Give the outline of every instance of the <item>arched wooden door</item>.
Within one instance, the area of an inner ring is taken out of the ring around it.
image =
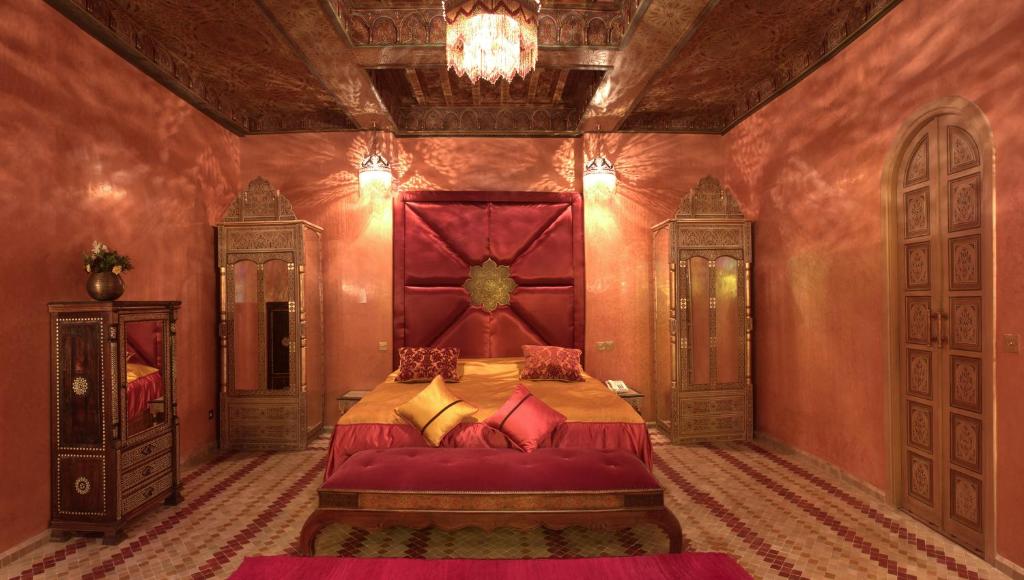
[[[893,453],[898,457],[896,501],[901,508],[979,554],[990,553],[993,510],[993,370],[994,338],[993,319],[992,160],[989,134],[983,116],[943,109],[925,116],[908,128],[890,173],[890,207],[895,207],[890,262],[897,272],[889,291],[898,334],[892,360],[898,359],[898,379],[892,381],[895,403],[892,430]]]

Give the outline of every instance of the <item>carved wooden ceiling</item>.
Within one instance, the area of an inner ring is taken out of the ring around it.
[[[540,56],[536,72],[510,83],[473,85],[444,69],[444,26],[439,0],[47,0],[51,5],[155,79],[237,134],[368,129],[375,126],[405,135],[574,135],[599,128],[606,130],[723,133],[825,62],[896,5],[900,0],[562,0],[544,3],[539,24]]]

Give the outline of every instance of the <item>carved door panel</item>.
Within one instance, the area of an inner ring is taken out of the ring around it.
[[[991,360],[991,330],[988,305],[993,278],[991,268],[990,229],[986,227],[986,218],[992,220],[984,205],[991,206],[990,198],[983,186],[982,158],[977,142],[958,122],[957,117],[947,116],[938,119],[938,131],[944,142],[940,152],[941,194],[939,198],[939,220],[942,226],[943,284],[944,301],[941,339],[944,349],[942,374],[946,385],[943,419],[946,462],[943,467],[944,487],[944,531],[968,547],[980,552],[984,552],[985,479],[993,477],[982,459],[987,456],[985,447],[992,440],[987,434],[991,429],[991,412],[984,381],[990,381],[984,361]]]
[[[901,346],[900,354],[903,487],[902,508],[972,549],[983,553],[987,480],[993,476],[982,458],[989,457],[991,405],[985,361],[991,360],[990,298],[992,281],[990,219],[991,197],[982,185],[987,182],[978,145],[968,132],[957,124],[956,116],[935,117],[911,139],[898,172],[898,233],[900,242]]]
[[[901,314],[901,407],[899,418],[902,424],[903,508],[936,528],[941,528],[942,514],[941,456],[939,426],[941,411],[939,322],[941,302],[941,268],[939,260],[939,230],[937,204],[937,192],[939,188],[937,123],[931,122],[911,139],[898,173],[897,203],[899,214]]]

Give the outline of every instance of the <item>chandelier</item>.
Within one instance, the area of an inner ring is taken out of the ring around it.
[[[359,186],[361,194],[369,198],[377,198],[386,197],[390,195],[393,176],[387,159],[380,151],[377,145],[377,135],[375,126],[371,138],[370,149],[359,165]]]
[[[516,75],[524,78],[536,67],[538,46],[537,21],[541,6],[540,0],[458,0],[449,2],[450,7],[442,0],[447,25],[446,46],[447,66],[459,76],[467,76],[473,84],[482,79],[494,84],[499,78],[511,82]]]

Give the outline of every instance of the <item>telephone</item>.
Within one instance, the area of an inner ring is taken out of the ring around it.
[[[623,381],[619,380],[607,380],[605,382],[608,389],[618,394],[628,393],[629,389]]]

